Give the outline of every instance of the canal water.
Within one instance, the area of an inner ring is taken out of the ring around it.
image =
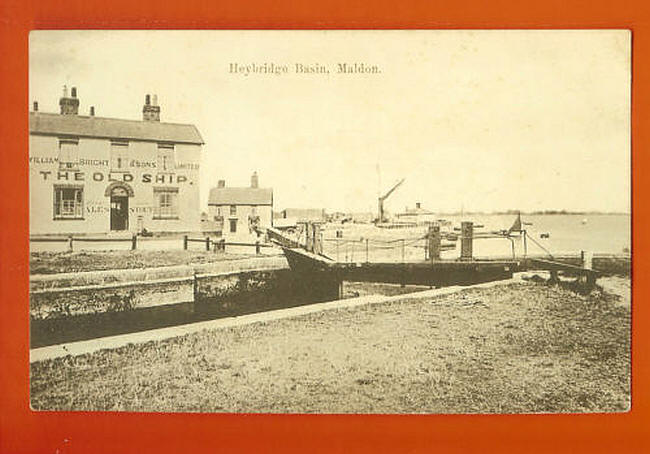
[[[41,319],[31,319],[30,324],[30,347],[34,348],[58,344],[186,324],[219,318],[235,316],[339,299],[341,289],[338,281],[329,276],[297,274],[285,269],[262,272],[246,272],[237,274],[236,287],[225,289],[223,280],[212,281],[214,285],[205,282],[200,285],[194,302],[190,301],[181,303],[116,311]]]

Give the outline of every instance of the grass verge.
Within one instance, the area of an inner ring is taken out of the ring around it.
[[[166,250],[162,251],[146,250],[129,251],[57,252],[36,252],[30,253],[30,274],[48,274],[120,269],[151,268],[165,266],[199,264],[244,258],[251,256],[219,252],[188,250]]]
[[[406,299],[394,302],[312,314],[296,318],[201,333],[113,350],[31,364],[31,404],[37,410],[89,410],[330,413],[492,413],[603,412],[626,411],[630,405],[630,307],[620,304],[620,297],[600,291],[584,297],[555,286],[527,283],[484,289],[469,289],[453,295],[428,299]]]

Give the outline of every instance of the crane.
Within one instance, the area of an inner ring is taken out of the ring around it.
[[[377,222],[380,223],[386,222],[384,211],[384,207],[383,205],[385,200],[406,180],[403,178],[397,183],[387,192],[382,196],[378,197],[378,215]]]

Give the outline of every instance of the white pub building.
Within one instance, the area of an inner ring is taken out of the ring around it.
[[[60,101],[60,114],[39,112],[37,102],[29,115],[30,235],[69,234],[101,234],[113,232],[191,232],[200,230],[199,172],[203,140],[196,127],[190,124],[165,123],[160,121],[160,109],[155,96],[146,95],[142,120],[131,120],[96,117],[92,106],[87,116],[79,115],[79,102],[75,87],[68,96],[66,88]]]

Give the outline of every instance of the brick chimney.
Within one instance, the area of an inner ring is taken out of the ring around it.
[[[145,103],[143,107],[143,121],[160,121],[160,108],[157,104],[157,96],[154,94],[152,103],[151,95],[147,94],[145,97]]]
[[[225,180],[218,180],[218,186],[216,187],[221,188],[225,188]]]
[[[92,106],[90,107],[89,116],[95,116],[95,110],[94,106]]]
[[[254,172],[251,177],[251,188],[258,188],[259,186],[259,184],[257,172]]]
[[[76,87],[72,87],[71,90],[70,96],[68,96],[67,86],[64,86],[63,92],[63,96],[61,97],[59,102],[61,115],[78,115],[79,105],[79,99],[77,98],[77,94]]]
[[[416,202],[416,209],[420,209],[421,208],[421,204],[420,202]]]
[[[38,103],[39,102],[35,101],[33,103],[33,111],[36,112],[38,111]]]

